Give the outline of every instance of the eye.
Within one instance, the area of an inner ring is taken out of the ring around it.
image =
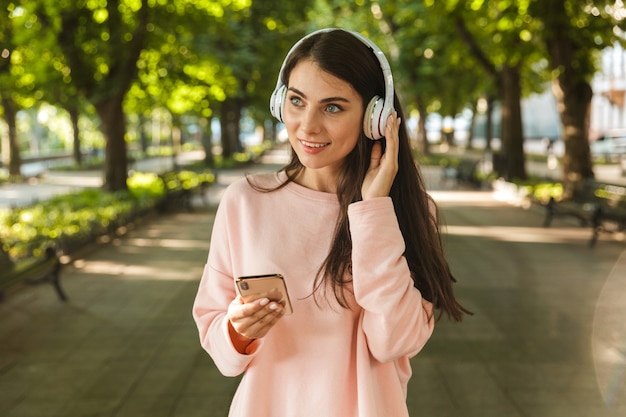
[[[341,107],[335,104],[329,104],[326,108],[326,110],[330,113],[337,113],[343,110]]]
[[[296,107],[302,106],[302,101],[300,97],[293,95],[289,97],[289,101],[295,106],[298,106]]]

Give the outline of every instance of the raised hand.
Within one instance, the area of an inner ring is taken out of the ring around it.
[[[386,148],[384,154],[382,151],[382,144],[378,142],[374,144],[371,155],[370,165],[362,186],[362,196],[363,200],[379,197],[388,196],[390,192],[393,182],[398,171],[398,157],[399,129],[401,121],[396,112],[388,115],[385,131]]]

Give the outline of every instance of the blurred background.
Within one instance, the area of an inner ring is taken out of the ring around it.
[[[287,50],[304,35],[324,27],[340,27],[360,32],[376,42],[389,58],[415,156],[445,220],[445,239],[460,301],[477,314],[458,326],[443,320],[426,348],[414,360],[408,402],[412,415],[463,417],[614,417],[626,415],[626,257],[623,244],[626,225],[626,8],[621,0],[298,0],[0,0],[0,387],[0,414],[9,417],[225,416],[238,380],[221,377],[199,345],[190,310],[207,252],[214,211],[224,187],[246,172],[278,168],[290,157],[284,127],[269,114],[269,100]],[[60,303],[48,286],[23,286],[38,274],[49,280],[55,265],[61,265],[62,286],[69,300]],[[571,207],[567,215],[552,221],[558,207]]]

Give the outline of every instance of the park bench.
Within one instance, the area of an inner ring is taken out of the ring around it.
[[[462,158],[455,164],[451,164],[443,167],[442,172],[443,181],[452,180],[456,181],[457,185],[466,184],[478,188],[482,186],[482,182],[478,176],[478,172],[480,163],[480,159]]]
[[[460,183],[468,184],[479,188],[482,184],[482,182],[478,176],[478,171],[480,160],[476,159],[462,159],[459,164],[457,168],[457,181]]]
[[[594,229],[592,239],[590,242],[591,247],[595,244],[600,233],[623,233],[626,229],[626,186],[610,184],[599,184],[596,193],[599,203],[593,221],[592,225]]]
[[[180,206],[188,211],[192,211],[191,198],[191,190],[186,189],[177,169],[172,171],[167,171],[158,175],[163,184],[165,192],[164,196],[157,204],[157,209],[160,211],[164,211],[175,206]]]
[[[578,219],[581,226],[592,228],[592,235],[589,242],[589,246],[595,246],[600,233],[606,232],[610,233],[623,232],[626,228],[626,186],[604,183],[593,180],[585,180],[577,189],[573,190],[571,197],[561,200],[551,198],[545,207],[546,211],[543,226],[550,227],[553,218],[564,216],[572,217]]]
[[[165,194],[157,204],[158,211],[165,211],[169,208],[176,207],[180,207],[188,211],[193,211],[192,198],[195,193],[200,195],[205,205],[207,205],[206,196],[206,192],[211,183],[205,180],[198,180],[198,176],[188,171],[183,171],[173,170],[158,174],[164,186]]]
[[[14,286],[21,283],[30,284],[51,283],[58,297],[62,301],[66,301],[67,297],[60,284],[60,275],[61,263],[54,248],[50,247],[46,249],[44,256],[40,257],[31,257],[14,261],[10,259],[7,253],[0,248],[0,301],[5,291]]]

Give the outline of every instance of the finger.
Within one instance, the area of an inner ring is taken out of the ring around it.
[[[390,114],[387,121],[385,131],[386,145],[386,149],[385,153],[393,156],[397,156],[398,152],[399,134],[399,130],[401,122],[401,119],[397,116],[397,112],[393,112],[395,113]]]
[[[254,315],[255,321],[249,326],[249,331],[255,333],[257,338],[265,335],[269,330],[284,314],[284,309],[280,303],[273,302],[265,309],[258,313]]]
[[[265,298],[246,303],[245,303],[239,297],[231,302],[228,308],[227,316],[233,327],[238,333],[243,334],[249,326],[259,319],[254,317],[256,314],[263,310],[265,306],[269,303],[269,299]]]
[[[241,334],[246,337],[256,339],[264,337],[276,323],[284,314],[284,310],[282,307],[278,307],[274,310],[265,309],[251,317],[255,321],[246,322],[246,325],[240,328]]]
[[[382,157],[382,144],[379,142],[375,142],[373,145],[371,152],[369,169],[373,169],[377,168],[380,164],[380,161]]]
[[[265,297],[261,297],[256,299],[245,301],[241,297],[237,297],[231,304],[229,307],[229,311],[231,308],[234,310],[234,314],[238,317],[243,317],[251,315],[260,310],[270,302],[269,298]]]

